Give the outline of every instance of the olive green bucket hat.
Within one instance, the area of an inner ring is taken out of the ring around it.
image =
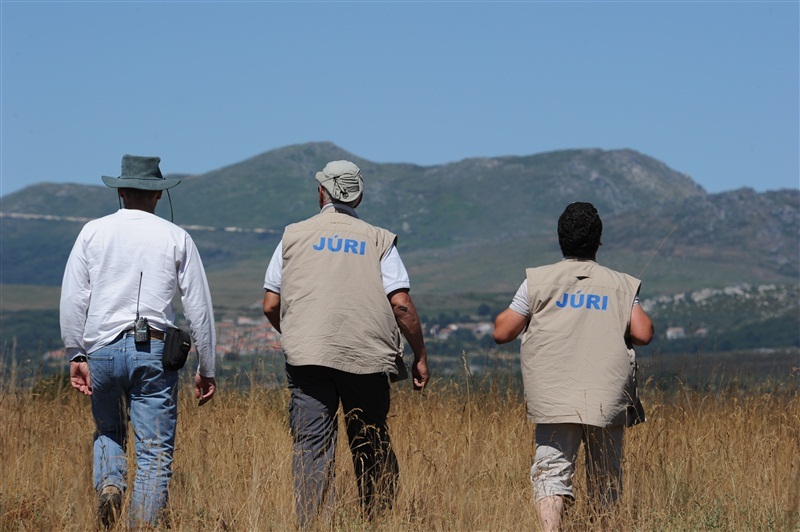
[[[333,200],[346,203],[351,203],[356,201],[361,195],[363,191],[363,181],[360,170],[354,163],[343,160],[329,162],[322,171],[315,174],[315,178],[330,194]]]
[[[145,190],[163,190],[171,188],[179,184],[181,179],[164,179],[159,168],[160,157],[151,157],[128,155],[124,155],[122,159],[121,169],[121,173],[120,177],[101,176],[103,181],[108,187],[115,188],[129,188]]]

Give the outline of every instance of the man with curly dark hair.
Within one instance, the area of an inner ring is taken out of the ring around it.
[[[586,456],[588,491],[594,509],[602,514],[617,499],[622,487],[622,446],[624,427],[644,421],[644,412],[636,394],[634,345],[647,345],[653,338],[653,324],[638,302],[640,280],[599,265],[595,259],[601,243],[602,220],[592,203],[571,203],[558,219],[558,236],[563,258],[560,262],[526,270],[527,277],[518,290],[510,306],[495,319],[494,341],[500,344],[514,341],[522,332],[521,363],[528,417],[535,425],[536,453],[530,475],[539,519],[544,530],[559,530],[565,501],[574,499],[572,482],[579,448],[583,441]]]

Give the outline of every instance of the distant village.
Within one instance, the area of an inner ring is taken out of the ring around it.
[[[762,320],[774,319],[777,323],[791,311],[796,317],[800,286],[741,284],[719,289],[708,289],[642,299],[642,308],[656,321],[657,341],[646,349],[637,349],[637,356],[691,353],[709,355],[731,351],[753,350],[759,354],[750,360],[749,372],[761,375],[774,370],[775,364],[788,364],[796,372],[799,344],[789,344],[783,358],[774,358],[783,346],[748,345],[748,329],[736,337],[737,330],[729,327],[732,320],[725,318],[745,312]],[[467,374],[474,376],[519,372],[519,341],[497,347],[492,338],[494,315],[499,309],[479,308],[475,315],[440,315],[435,318],[424,316],[423,330],[429,361],[439,377],[462,377]],[[284,361],[280,336],[261,313],[260,305],[245,309],[221,309],[217,314],[217,371],[220,376],[240,385],[262,379],[274,384],[282,379]],[[8,369],[34,381],[44,375],[63,374],[69,365],[59,340],[54,339],[47,347],[40,345],[39,355],[15,357],[15,345],[9,345]],[[717,343],[722,337],[731,345],[746,344],[741,348],[719,348]],[[407,344],[405,350],[406,365],[410,365],[413,357]],[[769,352],[772,362],[764,362],[760,357]],[[196,352],[189,356],[196,360]]]
[[[217,356],[224,360],[256,355],[269,351],[281,351],[280,334],[273,329],[266,318],[256,319],[250,317],[240,316],[239,317],[223,319],[217,322]],[[425,339],[428,344],[439,344],[446,343],[452,340],[456,334],[463,335],[468,332],[470,337],[478,340],[491,335],[494,323],[486,321],[469,322],[452,323],[445,325],[438,325],[424,326]]]
[[[248,357],[281,350],[280,335],[271,325],[265,317],[258,319],[246,316],[238,316],[230,318],[223,318],[216,321],[217,342],[216,353],[221,360],[235,361],[243,357]],[[452,341],[456,335],[464,336],[466,333],[471,338],[478,340],[491,335],[494,323],[486,321],[452,323],[445,325],[423,326],[427,344],[444,344]],[[46,353],[45,358],[52,360],[65,359],[66,355],[64,348],[59,348]]]
[[[216,324],[217,338],[217,356],[220,360],[234,362],[243,358],[281,351],[280,336],[265,318],[256,319],[246,316],[219,319]],[[493,323],[489,321],[463,321],[443,324],[422,325],[426,343],[431,354],[451,356],[460,356],[461,348],[490,345]],[[693,337],[704,337],[709,333],[705,327],[688,330],[682,326],[668,327],[664,332],[665,340],[678,340]],[[45,358],[55,361],[65,359],[66,353],[62,347],[46,353]]]
[[[751,286],[745,283],[721,289],[707,289],[642,300],[642,308],[652,316],[657,316],[661,313],[680,315],[675,309],[685,309],[687,305],[697,308],[703,308],[715,302],[737,299],[746,301],[750,308],[761,307],[761,312],[766,312],[765,308],[779,311],[781,307],[774,302],[793,301],[795,293],[787,292],[785,287],[770,285]],[[276,354],[281,351],[280,336],[263,316],[258,318],[240,315],[222,315],[217,321],[217,357],[224,362],[232,362],[264,354]],[[474,356],[478,353],[483,355],[495,346],[492,340],[493,322],[483,315],[481,319],[472,320],[462,318],[458,322],[422,324],[429,355],[457,360],[465,350]],[[709,337],[711,333],[706,325],[701,323],[693,325],[671,324],[658,331],[659,336],[667,342]],[[45,359],[57,363],[66,357],[63,347],[45,353]]]

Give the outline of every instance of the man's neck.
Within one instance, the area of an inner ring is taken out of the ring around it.
[[[322,206],[320,212],[324,212],[334,210],[338,213],[346,214],[355,218],[359,218],[358,214],[354,208],[348,205],[342,203],[334,202],[328,202]]]
[[[124,206],[123,204],[123,209],[130,210],[138,210],[150,213],[151,214],[155,214],[155,208],[153,207],[141,205],[129,205],[125,204]]]

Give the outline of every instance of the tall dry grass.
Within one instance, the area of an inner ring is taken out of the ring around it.
[[[673,391],[646,390],[644,399],[649,411],[649,421],[626,432],[624,493],[609,522],[615,530],[797,530],[800,526],[800,398],[796,384],[775,384],[746,392],[733,384],[712,393],[678,387]],[[356,487],[349,455],[343,436],[338,447],[337,503],[331,520],[318,528],[325,530],[535,530],[537,526],[528,477],[532,456],[532,427],[527,421],[517,387],[498,374],[475,383],[468,375],[458,381],[435,381],[424,395],[411,392],[406,384],[393,392],[391,431],[401,470],[400,488],[395,507],[372,524],[359,519]],[[168,513],[174,530],[293,530],[294,522],[286,389],[255,385],[243,390],[222,383],[215,400],[200,409],[195,405],[187,379],[182,388],[175,464]],[[63,380],[25,388],[4,388],[0,397],[0,529],[5,530],[91,530],[94,526],[95,496],[91,486],[92,423],[89,401],[73,392]],[[576,475],[577,500],[565,519],[567,530],[589,530],[595,521],[586,503],[583,464]]]

